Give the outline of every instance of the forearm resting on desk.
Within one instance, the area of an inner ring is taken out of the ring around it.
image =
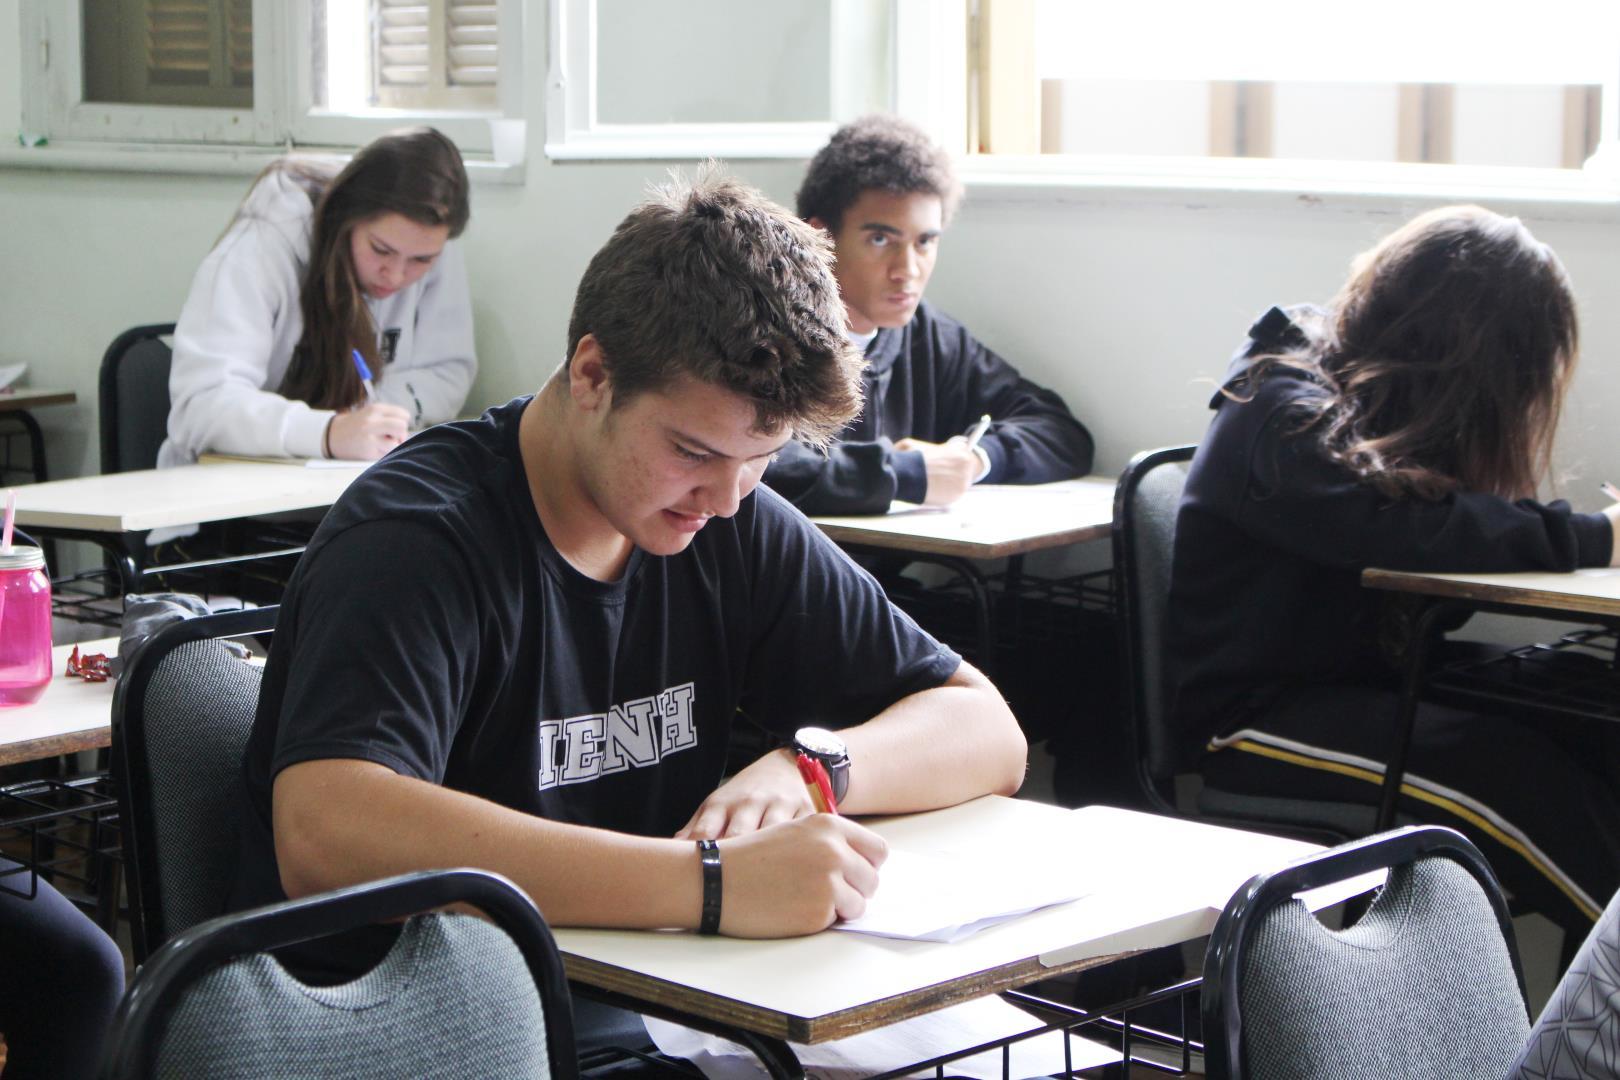
[[[867,722],[839,730],[851,754],[851,783],[838,809],[850,815],[913,812],[949,806],[987,794],[1012,795],[1021,785],[1026,767],[1028,745],[1010,710],[988,679],[965,662],[943,686],[907,696]],[[816,813],[790,749],[776,749],[742,769],[708,797],[679,832],[677,838],[714,838],[738,836]]]
[[[855,815],[912,812],[954,805],[987,794],[1013,795],[1022,784],[1027,767],[1027,742],[1011,710],[989,679],[965,661],[944,685],[905,697],[869,721],[842,731],[851,759],[850,785],[842,808]]]
[[[633,928],[697,928],[701,915],[701,877],[696,847],[691,841],[636,836],[546,820],[394,772],[378,764],[355,760],[320,760],[291,765],[275,778],[272,822],[283,889],[291,898],[418,869],[471,866],[503,873],[527,891],[552,925]],[[881,839],[853,822],[823,817],[792,822],[725,842],[721,931],[735,936],[772,937],[810,933],[863,911],[886,850]]]

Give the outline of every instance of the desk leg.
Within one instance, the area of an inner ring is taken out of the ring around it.
[[[30,456],[35,482],[40,483],[47,481],[44,440],[40,426],[28,410],[21,410],[10,415],[22,424],[28,436],[30,448]]]
[[[993,621],[993,600],[988,584],[984,576],[973,563],[965,559],[943,556],[929,557],[941,565],[958,573],[966,583],[973,598],[980,651],[980,666],[988,678],[993,676],[995,665],[995,643]]]
[[[1454,609],[1454,605],[1437,600],[1426,607],[1416,623],[1389,753],[1386,758],[1385,773],[1374,830],[1379,833],[1393,827],[1399,795],[1410,747],[1418,702],[1427,672],[1429,657],[1440,620]]]

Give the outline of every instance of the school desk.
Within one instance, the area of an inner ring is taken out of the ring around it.
[[[879,938],[833,930],[795,939],[747,940],[679,932],[554,929],[568,975],[583,991],[652,1014],[744,1037],[775,1076],[802,1076],[788,1042],[815,1043],[856,1034],[962,1002],[1108,962],[1122,954],[1190,941],[1208,934],[1225,902],[1250,876],[1319,849],[1307,843],[1109,807],[1068,808],[990,795],[953,808],[869,822],[895,848],[948,858],[967,879],[987,850],[1007,853],[1013,864],[1042,868],[1059,858],[1094,871],[1095,890],[1082,898],[1015,918],[953,943]],[[1368,886],[1360,881],[1309,897],[1313,907],[1335,902]]]
[[[33,408],[76,403],[76,395],[73,391],[25,387],[0,388],[0,419],[14,421],[22,427],[29,441],[31,471],[35,482],[47,481],[46,457],[42,430],[30,412]],[[9,468],[8,452],[5,462]]]
[[[1393,820],[1419,697],[1427,687],[1454,699],[1611,721],[1620,720],[1620,672],[1616,668],[1616,636],[1620,626],[1620,568],[1594,568],[1565,573],[1441,574],[1367,569],[1362,576],[1363,587],[1418,597],[1421,605],[1409,649],[1397,720],[1397,741],[1387,766],[1376,829],[1385,829]],[[1471,612],[1492,612],[1524,617],[1599,623],[1598,627],[1565,634],[1557,642],[1512,649],[1485,660],[1468,660],[1429,671],[1430,651],[1445,624]],[[1583,667],[1557,663],[1557,656],[1584,653],[1592,662]]]
[[[311,468],[267,463],[225,462],[91,476],[17,487],[17,524],[37,536],[93,542],[107,552],[118,570],[122,595],[137,590],[141,576],[167,568],[141,569],[127,543],[132,535],[156,529],[329,507],[361,472],[360,468]]]
[[[40,760],[110,746],[110,716],[114,682],[89,683],[65,675],[66,663],[74,645],[57,645],[52,650],[52,679],[43,696],[33,704],[0,709],[0,766]],[[114,637],[78,643],[81,653],[117,654],[118,639]]]
[[[896,502],[887,514],[867,516],[819,516],[811,519],[834,541],[850,550],[903,554],[947,568],[967,584],[974,607],[982,668],[993,658],[993,599],[987,579],[975,563],[1008,557],[1006,593],[1016,594],[1024,554],[1105,538],[1112,528],[1114,479],[1090,476],[1038,485],[976,485],[951,507],[935,508]]]

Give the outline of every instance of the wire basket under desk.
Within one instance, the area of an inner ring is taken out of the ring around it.
[[[65,780],[35,779],[0,787],[0,854],[18,866],[0,870],[0,889],[31,900],[37,894],[39,877],[45,876],[63,893],[88,904],[117,877],[108,875],[109,864],[116,866],[122,856],[117,802],[111,777],[104,773]]]
[[[1593,627],[1565,633],[1552,642],[1530,644],[1482,657],[1473,657],[1440,665],[1431,674],[1426,684],[1427,692],[1438,699],[1606,721],[1620,720],[1620,668],[1617,664],[1617,630],[1607,627]]]

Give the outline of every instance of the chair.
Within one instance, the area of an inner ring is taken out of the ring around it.
[[[1178,509],[1195,445],[1144,451],[1131,459],[1116,486],[1112,539],[1124,651],[1130,683],[1128,707],[1137,779],[1151,809],[1165,813],[1183,813],[1173,787],[1179,766],[1178,735],[1172,724],[1168,694],[1170,683],[1165,650],[1165,628]],[[1246,827],[1260,827],[1330,844],[1371,831],[1375,812],[1373,805],[1275,797],[1262,793],[1225,790],[1205,782],[1194,799],[1198,816]]]
[[[511,881],[486,871],[458,869],[417,872],[208,920],[169,940],[140,971],[115,1016],[99,1074],[105,1080],[162,1077],[342,1076],[352,1078],[418,1076],[576,1077],[571,1007],[558,950],[537,908]],[[268,950],[411,914],[393,948],[373,970],[346,984],[309,987],[288,973]],[[492,921],[459,914],[414,914],[454,903],[472,903]]]
[[[1507,1080],[1609,1080],[1620,1075],[1620,893],[1615,894],[1575,955],[1533,1027],[1525,1046],[1506,1074]]]
[[[1383,833],[1303,858],[1276,872],[1255,876],[1232,897],[1215,925],[1206,953],[1201,1006],[1209,1080],[1351,1078],[1389,1076],[1503,1077],[1523,1045],[1530,1028],[1514,934],[1500,886],[1477,848],[1455,831],[1436,826],[1414,826]],[[1388,881],[1359,921],[1344,930],[1329,930],[1295,897],[1296,893],[1389,867]]]
[[[171,347],[162,339],[173,334],[175,323],[138,326],[120,334],[105,351],[100,368],[98,398],[102,474],[155,468],[159,448],[166,435],[170,408],[169,385]]]
[[[199,617],[164,627],[124,661],[124,671],[115,692],[112,710],[112,766],[119,794],[125,858],[130,878],[131,925],[135,960],[140,963],[165,940],[221,912],[234,874],[241,759],[257,706],[261,669],[240,659],[218,639],[267,632],[274,628],[278,608],[266,607]]]

